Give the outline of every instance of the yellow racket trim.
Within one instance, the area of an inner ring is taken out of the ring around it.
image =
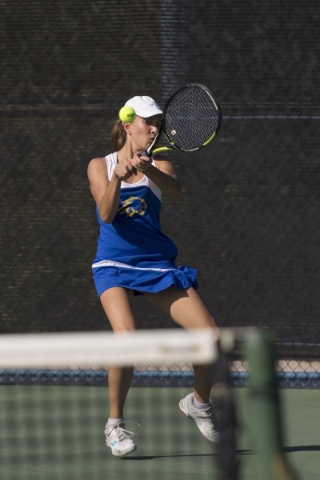
[[[203,146],[207,146],[215,137],[217,133],[216,130],[211,137],[203,144]]]
[[[172,141],[172,147],[167,147],[165,146],[156,148],[152,153],[153,155],[159,153],[167,152],[172,150],[176,147],[174,147],[174,143]],[[202,147],[204,147],[211,143],[213,141],[217,134],[216,130],[209,139],[204,143],[203,143]],[[186,152],[188,152],[189,150],[183,149],[179,149]],[[198,150],[198,148],[196,149],[190,150],[191,151]]]
[[[170,147],[159,147],[155,149],[152,153],[153,155],[159,153],[167,152],[172,150],[172,148]]]

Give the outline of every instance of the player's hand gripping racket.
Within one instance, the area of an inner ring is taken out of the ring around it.
[[[210,144],[216,136],[221,125],[222,117],[220,108],[209,89],[201,84],[189,84],[181,88],[170,97],[164,108],[161,120],[161,126],[157,136],[152,145],[145,151],[140,154],[142,156],[147,156],[177,149],[184,152],[190,152],[198,150]],[[170,142],[168,146],[157,147],[162,131]]]

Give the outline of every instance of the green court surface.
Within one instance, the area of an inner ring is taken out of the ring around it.
[[[121,458],[114,457],[104,444],[104,427],[108,410],[107,390],[102,387],[60,386],[0,386],[0,418],[1,422],[0,441],[0,480],[40,479],[45,480],[58,480],[83,479],[90,480],[155,479],[192,479],[211,480],[217,478],[217,448],[201,435],[193,422],[183,415],[178,408],[179,400],[191,390],[183,388],[163,388],[139,387],[131,389],[127,402],[126,419],[138,423],[141,427],[127,421],[126,428],[139,434],[135,439],[139,449],[129,456]],[[315,480],[319,478],[320,466],[320,433],[319,416],[320,390],[302,390],[288,389],[281,392],[285,442],[284,449],[290,463],[299,475],[299,480]],[[250,406],[247,389],[235,389],[240,429],[237,454],[240,464],[241,480],[259,480],[255,463],[256,457],[254,450],[255,441],[250,432]]]

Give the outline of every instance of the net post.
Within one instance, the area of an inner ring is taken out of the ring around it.
[[[283,438],[282,421],[280,409],[280,402],[275,369],[275,354],[273,341],[270,334],[266,332],[258,330],[248,336],[244,346],[245,356],[249,363],[249,389],[250,387],[251,426],[257,451],[257,480],[296,480],[296,477],[287,464],[283,454]]]

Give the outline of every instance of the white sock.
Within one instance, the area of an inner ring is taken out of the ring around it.
[[[106,426],[112,425],[119,424],[123,423],[123,418],[121,418],[113,419],[109,418],[107,423]]]
[[[196,408],[202,409],[206,409],[210,406],[209,402],[207,403],[201,403],[197,401],[194,395],[193,396],[193,403]]]

